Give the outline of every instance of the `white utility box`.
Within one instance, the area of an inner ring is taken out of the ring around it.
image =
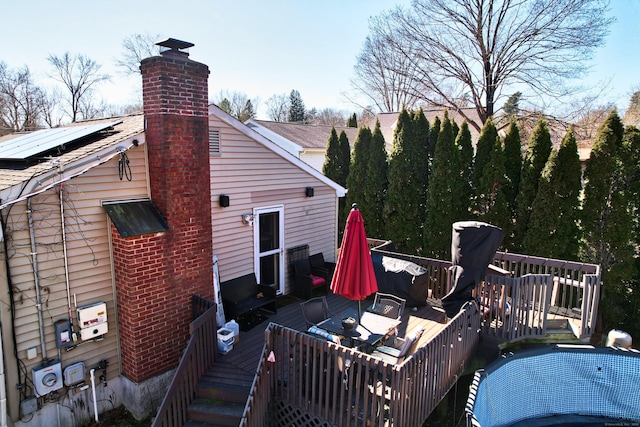
[[[86,373],[86,368],[84,362],[77,362],[66,367],[63,371],[64,385],[69,386],[74,385],[84,381]]]
[[[92,339],[108,333],[107,312],[106,305],[103,301],[77,308],[78,324],[80,328],[80,335],[82,340]]]
[[[63,382],[61,365],[60,361],[56,359],[46,364],[36,367],[35,366],[32,370],[33,383],[35,390],[36,397],[44,396],[51,392],[59,389],[63,387]]]

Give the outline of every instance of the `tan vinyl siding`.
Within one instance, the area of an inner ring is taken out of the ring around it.
[[[229,126],[210,114],[210,126],[220,129],[220,157],[211,157],[211,178],[213,241],[214,252],[219,258],[220,279],[224,281],[254,271],[253,261],[253,228],[242,223],[241,215],[256,208],[283,205],[284,209],[284,254],[286,258],[286,249],[303,244],[309,244],[310,253],[323,252],[328,261],[335,261],[336,241],[336,216],[338,199],[335,190],[302,169],[261,144]],[[225,208],[219,206],[218,197],[221,193],[230,196],[230,206]],[[305,197],[305,187],[314,187],[315,197]],[[290,293],[290,285],[285,274],[285,293]],[[287,262],[285,258],[285,273],[287,268]]]
[[[101,204],[105,200],[122,200],[138,198],[148,198],[147,169],[144,145],[127,151],[132,171],[133,181],[118,178],[118,157],[79,176],[72,179],[64,184],[65,203],[64,208],[70,289],[74,326],[79,335],[77,318],[73,298],[75,293],[78,307],[101,301],[106,302],[109,330],[103,341],[85,343],[68,352],[64,350],[57,352],[53,322],[68,318],[67,296],[63,252],[59,192],[58,186],[31,199],[33,211],[40,284],[42,292],[44,326],[47,357],[53,359],[60,355],[63,368],[76,361],[84,361],[88,369],[94,366],[102,359],[109,359],[109,378],[119,374],[116,334],[115,298],[113,285],[108,218]],[[42,353],[37,313],[35,303],[36,299],[26,202],[22,202],[12,207],[7,221],[10,270],[16,304],[15,326],[18,356],[24,363],[30,376],[31,368],[42,364]],[[31,360],[26,360],[26,350],[32,347],[38,347],[38,358]],[[3,319],[6,324],[10,324],[8,314]]]

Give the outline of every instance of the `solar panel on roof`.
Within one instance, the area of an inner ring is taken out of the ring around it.
[[[80,139],[110,128],[122,122],[123,121],[115,121],[111,122],[82,126],[73,126],[39,130],[25,135],[8,140],[0,145],[0,159],[9,161],[24,160],[63,145],[71,143]]]

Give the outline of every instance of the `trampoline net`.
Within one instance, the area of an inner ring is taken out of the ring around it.
[[[527,419],[536,419],[559,415],[593,416],[627,421],[640,422],[640,352],[633,350],[624,350],[612,348],[596,348],[589,346],[566,346],[559,345],[522,352],[499,360],[476,373],[467,404],[468,424],[482,427],[509,426]]]

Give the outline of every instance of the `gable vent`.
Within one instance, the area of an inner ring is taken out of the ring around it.
[[[220,153],[220,140],[219,129],[209,128],[209,151],[210,155],[219,155]]]

